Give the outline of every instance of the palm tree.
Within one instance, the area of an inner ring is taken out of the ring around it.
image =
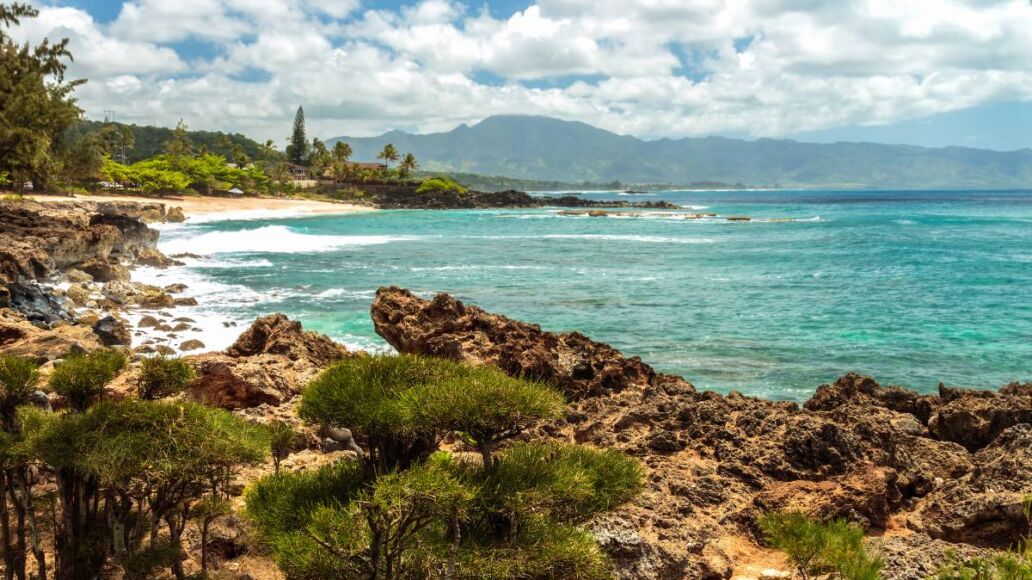
[[[404,157],[399,165],[399,173],[402,178],[407,178],[410,173],[418,169],[419,165],[416,159],[412,153],[407,153]]]
[[[385,164],[389,167],[390,162],[398,160],[399,154],[397,150],[393,144],[386,144],[380,153],[378,154],[377,159],[381,159],[385,161]]]
[[[339,141],[334,144],[332,152],[335,161],[342,163],[346,163],[353,153],[351,146],[345,142]]]

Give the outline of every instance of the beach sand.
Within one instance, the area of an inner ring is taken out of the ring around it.
[[[375,208],[351,204],[299,199],[242,197],[234,198],[192,196],[176,196],[154,197],[97,195],[74,197],[43,195],[30,196],[35,200],[49,202],[74,201],[124,201],[146,203],[163,203],[169,208],[180,207],[188,219],[196,217],[208,221],[219,218],[230,219],[268,218],[328,214],[344,214],[369,211],[376,211]]]

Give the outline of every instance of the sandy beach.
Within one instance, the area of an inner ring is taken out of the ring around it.
[[[74,197],[43,195],[30,196],[35,200],[49,202],[76,201],[115,201],[147,203],[163,203],[169,208],[180,207],[189,220],[235,219],[284,217],[295,216],[329,214],[344,214],[377,210],[370,207],[351,204],[301,199],[269,198],[255,198],[251,197],[231,198],[195,196],[174,196],[156,197],[97,195]]]

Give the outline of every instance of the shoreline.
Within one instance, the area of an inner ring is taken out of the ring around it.
[[[342,215],[356,213],[377,211],[377,208],[354,204],[302,199],[249,197],[230,198],[198,196],[173,196],[161,197],[101,195],[70,197],[43,195],[30,195],[31,200],[43,203],[52,202],[59,203],[87,201],[92,202],[127,202],[144,204],[163,203],[167,208],[180,207],[187,218],[187,223],[198,223],[216,221],[227,221],[237,219],[269,219],[323,215]]]

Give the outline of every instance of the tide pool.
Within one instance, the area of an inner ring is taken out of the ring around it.
[[[642,358],[660,371],[681,374],[699,387],[783,399],[804,400],[816,386],[852,370],[929,393],[940,383],[995,388],[1013,380],[1032,381],[1032,192],[932,191],[692,191],[629,196],[603,192],[582,194],[590,199],[667,200],[686,207],[682,210],[616,210],[608,217],[569,216],[557,210],[391,211],[291,219],[211,222],[164,227],[159,247],[168,254],[187,252],[203,255],[169,276],[182,279],[202,304],[195,310],[210,320],[248,324],[256,315],[281,312],[350,345],[368,349],[385,349],[368,316],[376,287],[397,284],[428,297],[446,291],[467,302],[554,331],[578,331]],[[721,217],[686,220],[686,214],[711,212]],[[749,222],[728,222],[724,216],[750,216]],[[226,340],[239,331],[216,333]]]

